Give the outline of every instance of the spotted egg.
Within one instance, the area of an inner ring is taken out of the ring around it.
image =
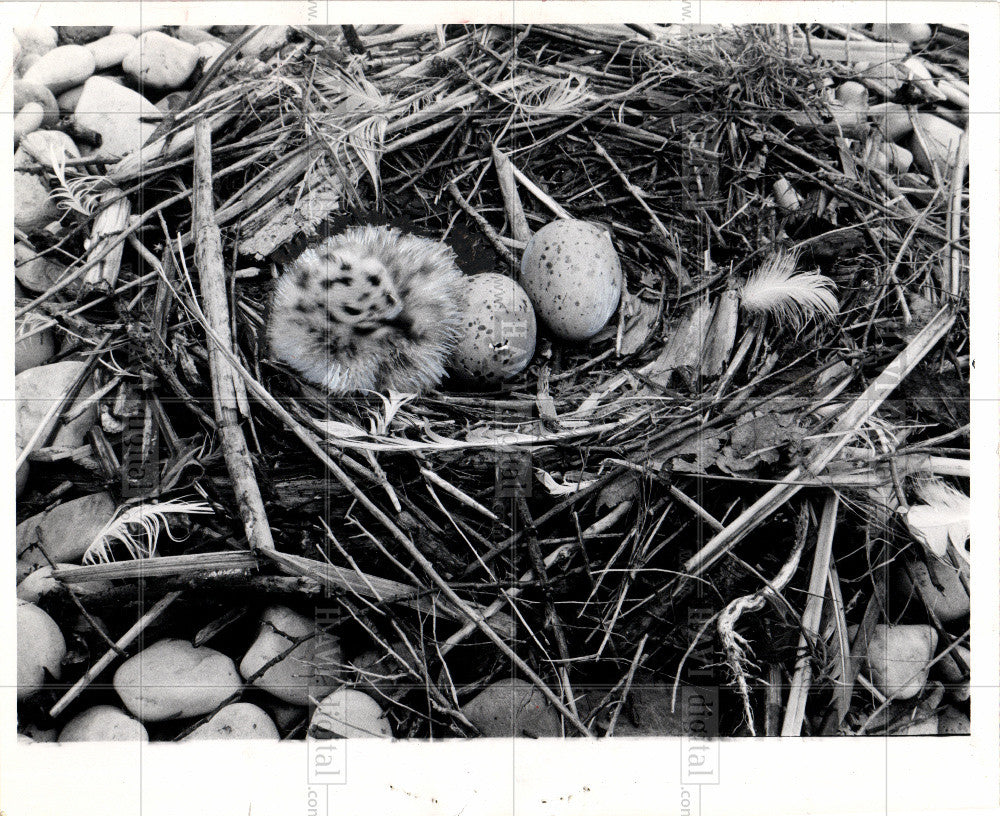
[[[522,287],[513,279],[497,273],[482,273],[466,278],[459,298],[461,319],[457,343],[453,354],[451,367],[454,374],[462,379],[494,383],[517,374],[525,369],[534,353],[536,336],[536,321],[531,302]]]
[[[607,231],[599,226],[585,221],[565,219],[552,222],[538,231],[529,241],[522,257],[520,281],[538,313],[554,334],[565,339],[580,341],[591,338],[603,329],[617,309],[622,289],[622,273],[620,261]]]

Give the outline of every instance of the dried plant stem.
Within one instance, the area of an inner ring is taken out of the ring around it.
[[[199,274],[203,309],[210,332],[209,352],[213,400],[223,451],[249,544],[253,550],[274,550],[275,546],[247,444],[239,424],[240,406],[246,404],[245,387],[220,350],[233,349],[220,232],[216,223],[212,189],[211,134],[207,121],[199,120],[195,129],[194,160],[194,218],[196,238],[195,256]]]
[[[612,736],[619,716],[631,687],[636,670],[640,663],[648,638],[648,634],[644,634],[637,647],[625,679],[624,690],[622,694],[620,702],[615,706],[614,712],[611,718],[606,732],[606,736]]]
[[[791,53],[796,54],[810,54],[819,58],[833,61],[850,63],[865,62],[881,63],[905,58],[910,52],[910,46],[904,43],[851,40],[828,40],[811,37],[807,40],[797,38],[791,41]]]
[[[182,595],[180,591],[173,591],[164,596],[145,613],[115,644],[115,648],[107,651],[60,699],[49,711],[49,716],[54,718],[59,716],[119,655],[126,648],[153,622],[160,617],[167,608]]]
[[[947,256],[947,278],[951,296],[956,299],[960,296],[961,284],[962,253],[958,246],[962,233],[962,204],[964,191],[962,182],[968,162],[968,132],[963,130],[960,138],[955,163],[952,172],[951,184],[952,188],[948,214],[947,231],[951,246]]]
[[[433,484],[439,487],[462,503],[494,522],[500,522],[499,517],[490,510],[458,488],[445,480],[427,467],[422,466],[420,472],[425,478]]]
[[[799,638],[797,659],[781,730],[781,736],[800,736],[812,674],[812,667],[810,655],[810,644],[818,637],[828,575],[832,557],[832,550],[839,500],[837,493],[832,493],[826,499],[818,533],[808,592],[808,599],[801,620],[802,631]]]
[[[449,181],[447,187],[450,194],[463,211],[477,224],[497,251],[506,261],[510,269],[515,269],[519,266],[513,255],[503,242],[500,237],[486,219],[474,209],[471,205],[462,195],[454,181]]]
[[[612,157],[597,141],[592,139],[592,143],[596,152],[605,159],[624,184],[629,193],[633,196],[650,218],[660,235],[665,238],[669,237],[669,232],[655,213],[647,204],[646,195],[640,188],[631,182]]]
[[[572,217],[569,213],[550,196],[535,184],[510,160],[509,166],[516,179],[558,218],[571,219]]]
[[[104,244],[123,232],[127,227],[132,211],[131,203],[119,188],[112,188],[101,193],[100,200],[104,206],[94,219],[91,231],[89,254],[96,255],[102,251]],[[109,293],[114,289],[120,269],[124,247],[121,242],[116,242],[115,247],[105,258],[90,269],[83,279],[82,288],[85,295],[96,290],[103,294]]]
[[[491,148],[492,156],[512,233],[515,240],[523,242],[530,240],[532,233],[527,221],[521,201],[516,188],[515,178],[510,161],[494,144]]]

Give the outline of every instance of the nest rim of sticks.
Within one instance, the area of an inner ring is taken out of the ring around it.
[[[474,734],[457,704],[511,671],[533,683],[564,719],[566,734],[613,731],[628,697],[644,685],[692,683],[708,660],[691,653],[706,630],[689,619],[695,591],[715,623],[740,598],[756,613],[719,653],[723,733],[744,733],[760,716],[766,694],[739,688],[758,668],[743,649],[752,641],[771,668],[793,674],[805,602],[782,592],[810,582],[802,551],[817,551],[839,525],[865,534],[874,483],[902,501],[928,472],[966,485],[968,425],[896,404],[897,387],[919,369],[921,399],[945,372],[968,383],[967,192],[962,161],[937,167],[922,191],[864,164],[865,140],[881,140],[870,121],[846,120],[825,93],[824,76],[857,77],[857,64],[808,57],[852,39],[837,28],[765,26],[682,35],[668,27],[478,26],[366,33],[301,29],[267,61],[238,61],[238,45],[197,83],[146,149],[113,165],[66,162],[59,168],[76,225],[53,248],[77,259],[68,279],[19,308],[18,315],[42,314],[79,338],[67,351],[93,350],[108,382],[150,386],[160,377],[173,396],[148,403],[169,452],[151,497],[195,495],[215,511],[183,522],[200,542],[163,543],[155,560],[57,568],[54,574],[90,602],[101,603],[107,578],[148,584],[196,605],[197,587],[232,602],[232,588],[289,598],[332,597],[367,645],[392,643],[412,688],[386,697],[400,737]],[[328,400],[267,360],[262,341],[270,267],[288,257],[290,244],[359,219],[395,224],[453,242],[466,271],[514,271],[521,248],[498,173],[513,177],[530,230],[567,213],[607,225],[622,259],[627,291],[612,325],[585,347],[543,338],[529,369],[495,391],[445,385],[419,398],[395,394]],[[802,269],[816,269],[837,286],[838,314],[742,309],[750,278],[781,248]],[[132,218],[117,242],[82,247],[88,228],[123,200],[158,203]],[[99,279],[86,290],[92,323],[63,290],[115,255],[129,269],[122,285]],[[778,178],[807,190],[798,213],[775,203]],[[851,586],[880,581],[864,558],[843,556]],[[911,107],[962,118],[960,106],[918,96]],[[959,71],[949,47],[922,57],[948,76]],[[903,551],[904,525],[883,512],[882,534]],[[444,633],[433,656],[424,647],[440,616]],[[406,694],[422,694],[434,713],[419,714]],[[115,474],[96,444],[94,473]],[[224,440],[244,428],[242,459]],[[465,650],[460,672],[441,663]],[[584,705],[580,687],[604,690]],[[838,730],[851,706],[836,707]],[[812,683],[836,685],[821,672]]]

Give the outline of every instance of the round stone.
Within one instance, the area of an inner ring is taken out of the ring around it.
[[[45,54],[24,73],[23,80],[47,87],[55,94],[81,84],[94,74],[96,67],[94,56],[87,47],[79,45],[64,45],[56,48]]]
[[[314,621],[284,606],[272,606],[264,611],[257,638],[240,662],[240,673],[246,679],[253,677],[266,665],[278,658],[253,684],[286,702],[298,705],[307,705],[311,699],[320,699],[338,685],[342,658],[339,640],[319,628]]]
[[[58,741],[62,743],[71,742],[100,741],[149,741],[148,733],[141,723],[117,707],[106,705],[98,705],[83,711],[67,723],[59,735]]]
[[[15,113],[19,111],[27,104],[34,102],[41,105],[45,113],[41,126],[45,128],[51,128],[57,123],[60,112],[53,92],[44,86],[22,80],[13,80],[13,105]]]
[[[105,77],[95,76],[87,80],[75,108],[74,119],[80,126],[98,132],[102,138],[102,145],[97,152],[98,156],[109,159],[119,158],[141,148],[155,131],[160,112],[153,103],[135,91]]]
[[[65,640],[57,624],[45,611],[31,603],[19,601],[17,607],[17,700],[23,700],[44,687],[46,672],[58,680],[61,676],[61,667],[67,651]]]
[[[59,217],[60,211],[51,195],[51,191],[39,175],[15,170],[14,177],[14,226],[28,234],[40,232],[52,221]]]
[[[214,739],[241,740],[253,739],[278,740],[279,734],[273,721],[263,709],[250,703],[240,702],[223,707],[206,722],[190,733],[184,740],[210,740]]]
[[[99,39],[109,34],[112,28],[111,26],[59,26],[57,29],[60,39],[65,44],[86,44]]]
[[[58,43],[58,33],[56,29],[50,26],[40,25],[14,27],[13,32],[19,43],[23,54],[44,54],[56,48]]]
[[[373,698],[363,692],[354,689],[342,688],[335,691],[320,702],[310,722],[308,737],[316,740],[336,738],[391,738],[393,733],[382,708]]]
[[[120,33],[106,35],[86,45],[93,55],[98,71],[121,65],[124,59],[137,44],[137,37],[127,33]]]
[[[527,736],[534,737],[557,736],[561,734],[559,716],[541,692],[532,684],[520,679],[504,679],[490,685],[463,707],[462,712],[486,737],[516,737]]]
[[[25,447],[56,402],[62,400],[87,366],[86,362],[75,360],[67,360],[26,370],[15,376],[16,417],[15,426],[16,441],[19,447]],[[68,420],[59,418],[54,435],[50,431],[42,442],[50,447],[75,448],[82,446],[86,435],[96,418],[96,406],[91,404],[79,414]],[[62,413],[71,416],[74,409],[80,408],[94,390],[92,381],[88,378],[77,394],[72,407]]]
[[[241,688],[242,684],[233,661],[221,652],[205,647],[195,647],[189,642],[176,639],[164,639],[150,646],[122,664],[115,673],[113,681],[114,688],[130,712],[143,721],[158,721],[199,716],[212,711]]]
[[[161,32],[148,32],[140,36],[121,62],[124,72],[134,78],[139,83],[161,89],[173,89],[182,86],[192,74],[198,60],[198,51],[195,46],[169,36]]]
[[[15,319],[14,374],[47,363],[55,353],[55,338],[49,318],[33,311]]]
[[[116,511],[115,502],[107,492],[96,492],[65,502],[29,518],[17,525],[15,533],[15,545],[18,558],[16,570],[18,580],[22,580],[35,570],[52,562],[79,563],[84,553],[96,537],[113,517]]]

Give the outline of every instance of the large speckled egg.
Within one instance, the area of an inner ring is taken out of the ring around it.
[[[538,313],[554,334],[565,339],[581,341],[591,338],[604,328],[617,308],[622,290],[622,272],[619,258],[608,233],[599,226],[588,222],[567,219],[550,223],[537,232],[529,241],[522,257],[520,281]]]
[[[454,374],[463,379],[493,383],[518,374],[526,368],[534,352],[536,337],[536,321],[531,302],[523,288],[513,279],[498,273],[483,273],[465,278],[460,300],[461,322],[459,328],[459,337],[453,354],[451,367]]]

